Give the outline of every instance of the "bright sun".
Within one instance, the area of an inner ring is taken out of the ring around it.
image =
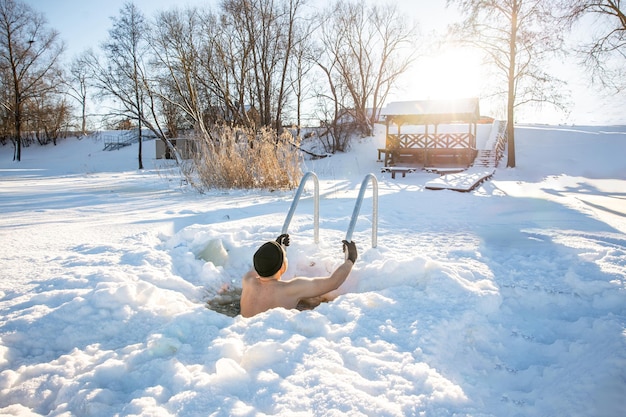
[[[467,49],[456,48],[445,50],[436,55],[419,59],[415,64],[414,70],[410,75],[409,85],[405,93],[413,96],[403,98],[408,100],[423,99],[450,99],[474,97],[479,97],[481,83],[485,81],[481,79],[482,75],[480,57],[477,53]]]

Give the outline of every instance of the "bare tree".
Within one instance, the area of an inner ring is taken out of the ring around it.
[[[350,107],[348,99],[348,94],[340,75],[338,54],[334,52],[340,49],[342,34],[335,32],[335,27],[323,17],[320,20],[320,44],[315,46],[312,50],[309,59],[315,62],[322,75],[319,80],[324,79],[324,83],[318,81],[315,86],[322,126],[326,128],[326,135],[321,136],[326,152],[346,151],[349,141],[349,137],[352,132],[347,130],[345,125],[341,124],[341,114]],[[324,136],[329,136],[333,141],[324,140]]]
[[[276,112],[275,116],[276,124],[276,130],[280,132],[282,128],[283,115],[286,104],[289,87],[288,79],[292,64],[292,55],[294,52],[294,45],[304,41],[298,36],[305,34],[295,29],[298,27],[298,18],[300,6],[304,3],[304,0],[288,0],[283,3],[282,8],[282,12],[283,18],[278,23],[277,28],[284,27],[284,31],[279,37],[281,45],[277,46],[283,49],[282,59],[279,65],[278,75],[278,91],[276,101]]]
[[[158,14],[151,44],[154,50],[159,96],[171,115],[180,114],[205,138],[209,137],[211,132],[207,124],[227,121],[237,125],[254,126],[253,122],[249,120],[244,106],[246,102],[254,105],[250,54],[251,48],[241,22],[235,19],[231,13],[215,14],[196,8],[188,8],[184,10],[174,9]]]
[[[585,17],[591,17],[593,30],[586,30],[590,38],[582,44],[578,50],[582,54],[584,65],[589,69],[593,80],[598,79],[603,86],[619,92],[626,89],[626,71],[624,66],[626,57],[626,4],[619,0],[561,0],[561,7],[563,14],[563,20],[567,26],[571,27]]]
[[[314,28],[312,22],[304,22],[296,26],[298,41],[294,43],[292,50],[294,68],[291,74],[290,87],[293,92],[296,103],[295,102],[296,121],[297,129],[296,136],[300,136],[300,132],[302,124],[302,118],[303,112],[302,107],[307,94],[312,86],[311,82],[307,82],[307,78],[315,64],[312,58],[312,50],[313,44],[310,39],[314,32]]]
[[[245,72],[245,78],[250,82],[252,97],[260,115],[260,121],[263,126],[275,125],[277,130],[281,130],[283,112],[287,99],[289,85],[288,80],[288,75],[291,68],[291,52],[296,40],[295,26],[303,0],[225,0],[222,5],[224,15],[223,22],[230,22],[232,31],[240,41],[248,61],[240,63]],[[239,103],[241,107],[245,103]]]
[[[30,116],[26,124],[27,129],[34,137],[40,145],[45,145],[51,142],[56,145],[58,139],[65,136],[68,130],[71,118],[71,108],[64,93],[51,90],[31,100],[26,103],[26,108]]]
[[[466,16],[465,22],[451,27],[451,34],[461,42],[478,48],[485,52],[488,61],[494,66],[494,85],[503,87],[500,91],[506,96],[507,107],[508,167],[516,167],[514,126],[516,108],[529,103],[549,103],[561,108],[564,102],[563,82],[545,71],[546,61],[561,49],[562,41],[561,30],[554,15],[555,3],[550,0],[447,0],[448,6],[455,3]]]
[[[179,128],[194,128],[202,138],[208,138],[209,134],[206,124],[206,114],[211,105],[204,86],[207,77],[203,69],[205,63],[211,64],[211,60],[201,59],[201,51],[215,29],[212,25],[203,22],[213,21],[212,16],[195,7],[183,9],[174,9],[158,13],[155,20],[150,42],[154,57],[152,63],[155,82],[154,92],[160,103],[160,110],[165,120],[167,134],[160,137],[178,161],[179,155],[170,139],[177,137]]]
[[[185,10],[175,9],[159,13],[156,18],[151,40],[154,54],[155,77],[158,85],[156,92],[162,103],[162,107],[166,111],[170,135],[177,129],[176,120],[181,117],[187,120],[189,124],[205,135],[207,131],[204,121],[204,114],[208,106],[207,98],[203,95],[202,74],[203,61],[200,57],[200,51],[205,43],[205,37],[207,33],[203,31],[203,22],[206,17],[198,8],[189,8]]]
[[[342,123],[341,114],[350,106],[345,104],[348,102],[348,94],[341,81],[337,78],[335,73],[336,61],[330,61],[324,62],[320,60],[317,65],[321,71],[326,82],[325,86],[317,85],[317,97],[319,110],[322,116],[320,123],[326,130],[321,137],[326,152],[342,152],[346,150],[348,146],[350,137],[354,132],[353,125],[346,123]],[[325,136],[330,137],[330,140],[324,139]]]
[[[396,6],[390,4],[382,7],[373,7],[369,13],[371,23],[375,29],[374,35],[375,41],[374,48],[371,52],[372,60],[375,65],[370,68],[371,76],[367,77],[373,79],[370,97],[363,96],[362,102],[365,107],[371,100],[371,110],[368,114],[370,129],[369,135],[374,124],[379,118],[381,109],[390,91],[402,74],[406,72],[418,53],[417,42],[417,27],[408,24],[408,20],[404,19]],[[359,110],[363,116],[364,107]]]
[[[12,135],[15,147],[14,160],[21,161],[23,123],[25,118],[24,107],[26,102],[55,88],[55,82],[50,82],[45,78],[58,75],[56,65],[59,57],[63,51],[64,46],[58,39],[58,32],[47,28],[45,17],[20,0],[0,0],[0,72],[9,78],[5,81],[10,90],[9,94],[5,96],[2,105],[11,115],[13,127]]]
[[[12,137],[14,123],[12,121],[12,109],[11,105],[13,102],[10,90],[11,90],[9,80],[10,79],[9,72],[7,68],[0,67],[0,144],[4,146],[8,139]]]
[[[210,96],[211,108],[211,117],[216,118],[215,111],[221,110],[235,124],[239,125],[254,126],[245,110],[247,104],[255,108],[260,109],[257,99],[255,84],[252,69],[253,65],[252,52],[254,45],[240,21],[240,17],[237,8],[233,10],[225,8],[220,15],[215,15],[205,21],[211,28],[206,27],[205,32],[211,34],[202,51],[201,60],[203,64],[203,71],[206,76],[203,83]],[[259,125],[262,119],[259,115]]]
[[[123,5],[118,17],[112,17],[113,26],[109,31],[109,38],[102,46],[105,57],[105,62],[101,63],[94,53],[90,55],[89,62],[95,84],[102,94],[114,98],[121,106],[121,116],[127,117],[137,122],[138,132],[138,168],[143,170],[142,149],[142,129],[145,118],[144,107],[146,96],[147,75],[144,58],[148,52],[146,38],[149,28],[143,15],[134,3],[128,2]]]
[[[407,26],[406,20],[401,17],[396,5],[378,6],[367,6],[365,2],[347,3],[339,0],[330,14],[330,24],[334,25],[340,38],[335,51],[341,78],[350,95],[354,108],[354,117],[360,129],[366,135],[371,135],[374,122],[391,87],[400,75],[406,71],[415,56],[414,39],[415,29]]]
[[[70,65],[69,71],[65,77],[65,84],[67,87],[67,94],[79,103],[81,116],[81,134],[85,136],[87,129],[87,110],[88,98],[89,78],[88,53],[86,52],[73,59]]]
[[[320,15],[321,59],[315,60],[327,81],[331,100],[335,101],[334,114],[327,118],[338,150],[344,150],[346,143],[346,137],[340,137],[352,133],[347,124],[352,124],[354,129],[366,135],[371,135],[374,123],[391,88],[401,75],[405,72],[416,55],[415,43],[417,32],[415,27],[409,26],[395,5],[379,6],[370,6],[363,2],[348,2],[339,0]]]

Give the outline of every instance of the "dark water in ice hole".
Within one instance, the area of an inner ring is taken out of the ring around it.
[[[240,314],[240,308],[241,288],[229,288],[229,289],[220,291],[214,298],[207,301],[207,308],[230,317],[234,317]]]
[[[234,317],[240,314],[240,310],[241,288],[230,288],[221,291],[213,298],[207,301],[207,308],[230,317]],[[318,306],[323,300],[320,298],[311,299],[303,300],[298,304],[297,309],[301,311],[306,310],[311,310]]]

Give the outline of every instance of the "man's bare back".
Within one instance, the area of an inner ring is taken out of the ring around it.
[[[280,235],[276,242],[267,242],[255,254],[255,267],[242,278],[241,315],[245,317],[250,317],[276,307],[295,309],[301,301],[323,296],[339,287],[345,280],[349,274],[357,257],[356,245],[352,242],[343,242],[347,258],[329,277],[309,278],[295,278],[288,281],[281,281],[282,276],[286,270],[288,265],[286,254],[283,245],[288,247],[289,241],[288,235]]]

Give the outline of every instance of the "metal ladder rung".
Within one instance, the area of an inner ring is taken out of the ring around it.
[[[372,213],[372,247],[377,248],[378,211],[378,181],[374,174],[371,173],[366,175],[366,176],[362,182],[361,186],[346,235],[345,240],[351,241],[353,232],[357,221],[364,196],[368,183],[371,182],[373,191],[372,200],[373,204]]]
[[[370,181],[372,185],[373,194],[372,198],[373,202],[372,215],[372,247],[376,249],[377,245],[378,213],[378,181],[374,174],[370,173],[363,179],[346,235],[345,240],[351,241],[353,232],[358,218],[366,189]],[[307,172],[303,177],[301,181],[294,197],[289,211],[286,217],[282,228],[281,233],[287,233],[291,221],[308,179],[313,179],[314,183],[314,240],[316,244],[319,243],[319,181],[317,175],[313,172]]]
[[[300,183],[291,205],[290,209],[283,225],[281,233],[287,233],[289,225],[291,221],[303,191],[306,183],[309,178],[312,178],[314,182],[314,242],[319,244],[319,181],[317,175],[313,172],[307,172],[303,177]]]

